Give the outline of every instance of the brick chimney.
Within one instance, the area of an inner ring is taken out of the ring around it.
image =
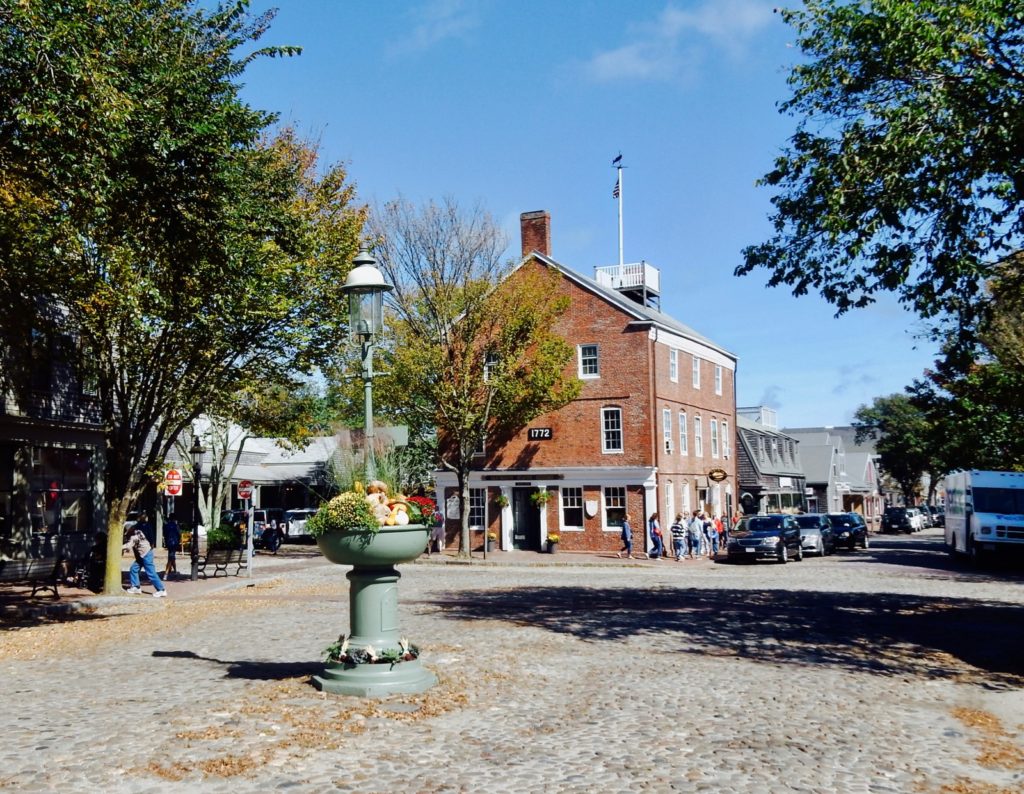
[[[520,217],[521,225],[522,256],[526,257],[535,251],[545,256],[550,256],[551,247],[550,226],[550,212],[542,210],[522,213]]]

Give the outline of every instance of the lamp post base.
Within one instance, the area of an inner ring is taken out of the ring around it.
[[[311,677],[313,686],[320,691],[335,694],[365,697],[384,697],[394,694],[419,694],[433,687],[437,682],[436,676],[421,665],[418,659],[391,664],[375,664],[347,665],[343,663],[327,665],[321,675]]]

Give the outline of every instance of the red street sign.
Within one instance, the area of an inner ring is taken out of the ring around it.
[[[182,488],[182,474],[180,470],[174,469],[170,469],[165,474],[165,491],[168,496],[177,496],[181,494]]]
[[[241,480],[237,486],[237,494],[239,499],[247,499],[251,498],[252,492],[254,486],[252,481],[246,480]]]

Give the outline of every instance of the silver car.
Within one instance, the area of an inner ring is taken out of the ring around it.
[[[305,538],[309,536],[305,529],[307,520],[317,512],[317,508],[297,508],[286,511],[284,518],[284,529],[285,537],[290,540]]]
[[[805,554],[815,554],[823,556],[833,553],[835,542],[830,519],[824,514],[804,514],[794,516],[801,529],[801,545]]]

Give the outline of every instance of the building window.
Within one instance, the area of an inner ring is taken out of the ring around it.
[[[681,503],[681,511],[685,517],[689,517],[691,513],[691,504],[690,491],[688,482],[684,480],[681,484],[681,494],[682,498]]]
[[[779,453],[778,442],[776,438],[772,438],[770,442],[770,459],[772,463],[777,464],[779,461]]]
[[[605,530],[621,528],[626,511],[626,488],[621,486],[611,486],[603,488],[604,515]]]
[[[578,487],[562,487],[560,492],[562,511],[562,528],[582,529],[584,525],[583,506],[583,489]]]
[[[722,420],[720,424],[721,425],[722,447],[722,452],[723,458],[728,459],[731,453],[731,446],[728,426],[728,422],[726,420]]]
[[[495,373],[498,365],[498,354],[493,352],[489,352],[485,354],[484,368],[483,373],[484,382],[488,382],[493,374]]]
[[[714,389],[716,395],[722,395],[723,390],[722,375],[722,369],[721,365],[715,365],[714,372]]]
[[[602,413],[602,452],[607,453],[614,453],[623,452],[622,412],[620,408],[603,408]]]
[[[32,448],[29,508],[32,532],[72,533],[85,532],[93,529],[93,495],[90,483],[92,468],[92,451],[87,449],[77,449],[37,446]],[[10,486],[9,480],[4,483],[5,488]],[[8,505],[7,514],[12,509]],[[12,471],[8,469],[5,476]]]
[[[594,344],[578,346],[579,372],[580,379],[592,379],[600,377],[599,368],[599,356],[598,345]]]
[[[680,455],[688,455],[688,433],[687,416],[686,412],[679,412],[680,446]]]
[[[480,456],[485,455],[485,436],[481,436],[478,440],[473,452],[473,456]]]
[[[469,494],[469,523],[471,527],[482,528],[486,526],[486,488],[471,488]]]
[[[667,481],[665,493],[665,505],[664,520],[663,524],[667,527],[674,521],[675,512],[675,498],[672,481]],[[668,536],[668,529],[663,527],[663,532]]]
[[[663,435],[665,452],[670,455],[673,451],[673,436],[671,410],[667,409],[663,409]]]
[[[700,416],[698,415],[694,417],[694,451],[696,457],[703,457],[702,421]]]
[[[700,389],[700,358],[696,356],[692,356],[692,386],[696,389]]]
[[[672,382],[678,382],[678,351],[674,349],[669,349],[669,377]]]
[[[715,419],[711,419],[709,424],[710,430],[710,435],[711,457],[717,459],[719,456],[719,447],[718,424]]]

